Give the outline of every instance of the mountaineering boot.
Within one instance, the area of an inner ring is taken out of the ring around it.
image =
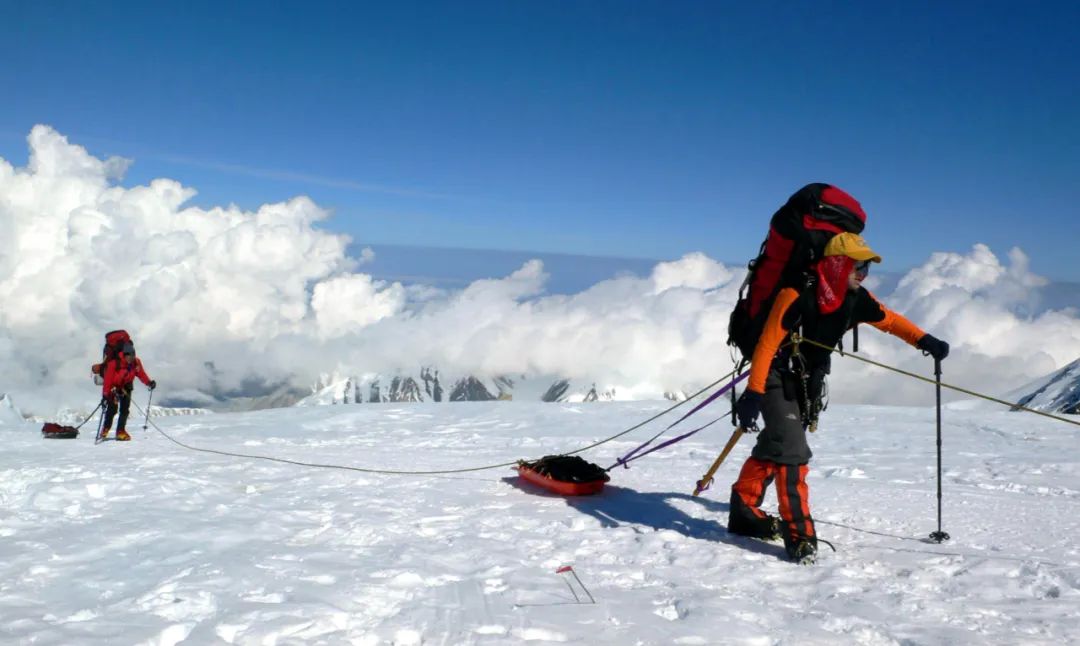
[[[769,515],[767,517],[770,524],[769,527],[769,534],[761,537],[761,539],[769,541],[777,541],[782,539],[781,521],[778,517]]]
[[[125,429],[118,429],[116,436],[116,441],[131,441],[131,436],[127,433]]]
[[[111,429],[107,427],[101,430],[101,434],[99,435],[98,440],[102,440],[107,439],[108,436]]]
[[[778,517],[763,513],[759,508],[752,508],[744,502],[741,496],[733,489],[731,498],[727,532],[737,535],[757,538],[768,541],[776,540],[782,537],[782,522]]]
[[[802,565],[811,565],[815,563],[817,551],[816,545],[811,541],[806,539],[797,541],[791,553],[792,560]]]
[[[782,524],[779,518],[768,514],[763,518],[749,518],[745,515],[733,513],[729,519],[728,531],[733,534],[761,539],[767,541],[774,541],[782,539]]]

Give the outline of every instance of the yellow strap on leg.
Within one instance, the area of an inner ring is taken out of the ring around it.
[[[741,437],[745,432],[742,427],[737,427],[733,433],[722,451],[703,477],[696,485],[693,496],[697,496],[703,491],[709,487],[715,473]]]

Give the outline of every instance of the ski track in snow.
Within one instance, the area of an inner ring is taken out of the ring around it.
[[[521,483],[509,469],[430,477],[377,475],[191,453],[150,430],[130,443],[92,444],[92,431],[75,440],[41,440],[35,424],[0,425],[6,448],[0,459],[0,642],[41,644],[726,644],[1059,644],[1080,642],[1080,476],[1074,427],[1020,414],[945,411],[944,528],[953,538],[940,546],[923,540],[936,526],[935,434],[933,409],[833,406],[812,438],[811,501],[821,536],[837,545],[810,568],[787,563],[781,546],[726,534],[729,487],[753,439],[744,438],[718,473],[713,488],[697,499],[689,493],[728,437],[724,424],[613,472],[612,481],[600,497],[560,498]],[[484,403],[334,406],[160,419],[163,430],[192,445],[314,462],[416,470],[470,467],[572,450],[626,428],[670,405],[666,402],[567,404]],[[605,467],[659,429],[661,421],[584,455]],[[597,602],[577,604],[557,567],[571,563]],[[764,506],[776,510],[771,489]]]

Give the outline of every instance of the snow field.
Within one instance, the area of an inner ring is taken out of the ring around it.
[[[782,546],[726,534],[729,487],[754,438],[743,438],[703,497],[689,494],[727,439],[730,426],[717,424],[695,437],[612,472],[612,481],[600,497],[560,498],[521,483],[509,468],[441,476],[391,476],[310,468],[192,452],[138,429],[131,443],[92,444],[92,431],[76,440],[41,440],[33,424],[0,425],[6,446],[0,464],[0,641],[45,644],[342,644],[837,644],[1071,643],[1080,640],[1080,518],[1080,475],[1073,427],[1026,414],[945,411],[944,529],[953,539],[939,546],[922,540],[937,527],[933,409],[833,406],[812,438],[811,503],[821,536],[837,545],[810,568],[786,562]],[[160,419],[161,429],[191,445],[313,462],[415,470],[471,467],[571,450],[620,431],[671,405],[667,402],[560,404],[491,402],[483,403],[334,406]],[[660,428],[658,423],[584,455],[605,467]],[[598,603],[578,604],[555,568],[571,563]],[[710,418],[708,409],[683,424]],[[773,491],[764,506],[776,509]]]

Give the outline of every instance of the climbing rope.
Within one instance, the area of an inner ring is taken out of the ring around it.
[[[412,470],[396,470],[376,469],[334,464],[313,463],[261,455],[233,452],[192,446],[174,438],[164,431],[152,420],[148,419],[149,425],[169,441],[188,450],[231,457],[262,460],[307,467],[343,470],[365,473],[389,475],[437,475],[474,472],[518,465],[518,461],[466,468],[422,471]],[[731,378],[737,371],[732,371],[694,394],[649,418],[617,434],[562,455],[574,455],[597,447],[626,435],[644,426],[691,401],[707,391]],[[136,402],[132,402],[140,412],[146,413]]]
[[[75,427],[78,430],[88,422],[102,407],[104,403],[104,400],[101,400],[92,412],[81,422]]]
[[[181,447],[192,451],[239,458],[261,460],[307,467],[343,470],[365,473],[389,475],[439,475],[474,472],[516,466],[518,461],[504,462],[496,464],[456,469],[426,470],[399,470],[377,469],[334,464],[314,463],[262,455],[225,451],[189,445],[174,438],[161,429],[156,423],[150,420],[148,424],[166,439]],[[575,455],[603,445],[631,433],[695,399],[707,391],[732,378],[738,371],[734,370],[690,396],[645,420],[614,435],[561,455]],[[845,352],[793,333],[791,343],[807,343],[844,357],[850,357],[884,369],[935,385],[935,380],[898,368],[869,359],[853,352]],[[1021,410],[1071,424],[1080,426],[1080,421],[1065,418],[946,383],[941,381],[941,386],[967,395],[1001,404],[1016,410]],[[136,402],[132,402],[140,412],[147,413]]]
[[[937,384],[936,380],[869,359],[853,352],[845,352],[793,333],[793,342],[804,342],[837,354],[843,357],[850,357],[869,364],[931,384]],[[1021,410],[1071,424],[1080,426],[1080,421],[1059,416],[1027,407],[1020,404],[1007,401],[943,382],[941,382],[941,386],[970,396],[997,403],[1017,410]]]

